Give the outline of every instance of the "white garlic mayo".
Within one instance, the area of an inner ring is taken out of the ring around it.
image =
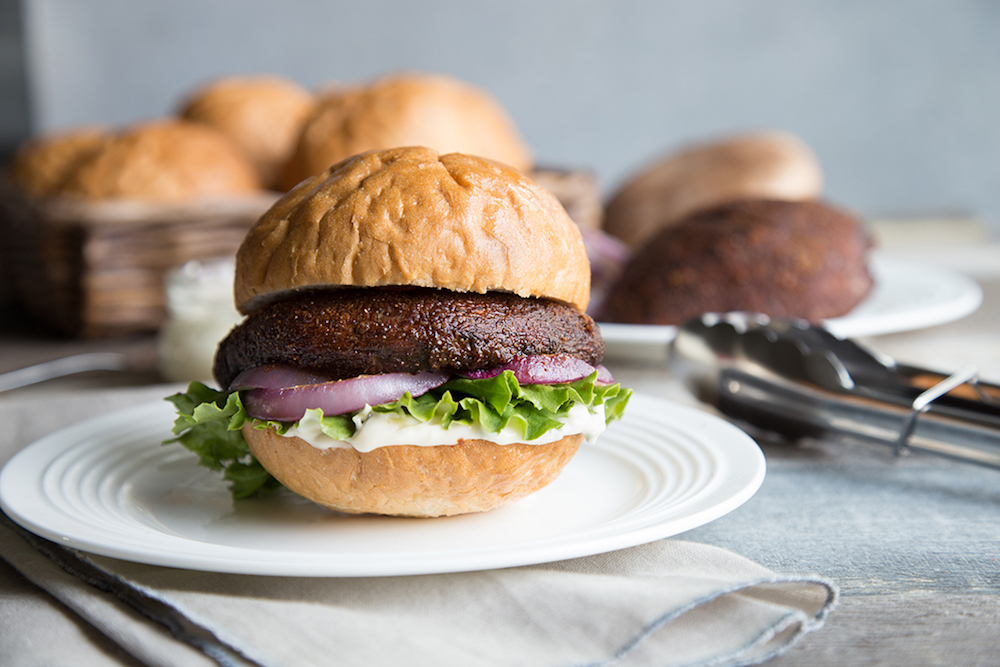
[[[479,425],[469,425],[453,423],[445,430],[437,419],[425,422],[393,413],[373,413],[368,405],[353,417],[356,427],[355,434],[345,441],[338,440],[323,433],[318,418],[308,414],[285,433],[285,437],[299,437],[318,449],[352,447],[361,452],[369,452],[380,447],[399,445],[433,446],[458,444],[459,440],[483,439],[502,445],[516,443],[539,445],[554,442],[568,435],[583,434],[587,442],[593,442],[607,428],[603,405],[596,406],[593,414],[585,405],[577,404],[569,411],[562,427],[548,431],[538,438],[526,442],[522,428],[510,424],[499,433],[488,432]]]

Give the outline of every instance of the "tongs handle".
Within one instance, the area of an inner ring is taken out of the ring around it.
[[[899,455],[913,449],[1000,469],[1000,424],[962,419],[932,409],[933,398],[922,407],[888,402],[855,393],[832,392],[813,385],[792,381],[775,374],[750,373],[736,368],[723,368],[719,373],[713,401],[722,413],[757,428],[794,438],[807,437],[859,440],[892,446]]]

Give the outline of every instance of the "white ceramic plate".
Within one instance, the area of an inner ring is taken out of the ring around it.
[[[169,403],[156,403],[94,419],[39,440],[11,459],[0,474],[0,504],[12,519],[38,535],[83,551],[151,564],[212,571],[289,576],[384,576],[466,571],[533,564],[589,555],[650,542],[705,524],[737,508],[756,492],[765,474],[765,461],[757,445],[739,429],[705,412],[637,394],[620,422],[616,422],[594,445],[585,444],[556,481],[534,495],[489,513],[437,519],[413,519],[335,514],[284,491],[267,498],[233,502],[220,476],[197,466],[196,457],[178,445],[160,446],[174,418]]]
[[[826,328],[841,338],[879,335],[923,328],[957,320],[973,312],[981,305],[983,297],[982,289],[974,279],[948,269],[875,254],[869,264],[875,282],[872,292],[847,315],[825,321]],[[668,344],[677,332],[675,326],[639,325],[600,323],[601,332],[607,347],[606,358],[666,359]]]

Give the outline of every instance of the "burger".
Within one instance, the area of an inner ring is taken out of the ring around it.
[[[554,197],[513,168],[482,158],[416,147],[369,151],[349,158],[302,182],[268,210],[249,232],[237,253],[234,291],[237,308],[247,316],[218,346],[212,371],[220,390],[196,383],[170,399],[178,409],[176,440],[198,454],[202,464],[223,472],[237,498],[280,486],[340,512],[416,516],[443,516],[488,510],[536,491],[555,479],[585,439],[592,440],[623,412],[629,396],[601,365],[605,345],[593,320],[585,314],[589,295],[589,264],[580,232]]]

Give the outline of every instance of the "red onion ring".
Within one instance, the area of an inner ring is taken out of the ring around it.
[[[595,368],[597,372],[597,376],[595,379],[595,384],[609,385],[616,383],[610,371],[602,365],[597,365]]]
[[[507,370],[512,371],[519,384],[557,384],[571,382],[585,378],[597,371],[596,381],[601,384],[612,384],[614,380],[609,371],[603,365],[593,366],[576,357],[564,354],[534,355],[514,358],[511,362],[498,367],[468,372],[461,375],[469,379],[489,379],[497,376]]]
[[[270,364],[251,368],[240,373],[231,383],[228,388],[229,391],[240,391],[259,388],[276,389],[305,385],[311,385],[329,382],[333,379],[327,375],[323,375],[293,367],[275,364]]]
[[[447,381],[448,374],[432,372],[421,372],[416,374],[396,373],[362,376],[336,381],[315,384],[284,386],[273,386],[272,378],[284,374],[284,370],[276,370],[274,377],[263,374],[256,378],[257,383],[270,385],[250,389],[241,396],[248,415],[257,419],[287,422],[297,421],[303,417],[307,409],[321,409],[326,416],[344,414],[360,410],[366,405],[376,405],[396,401],[408,391],[414,397],[419,396]]]

